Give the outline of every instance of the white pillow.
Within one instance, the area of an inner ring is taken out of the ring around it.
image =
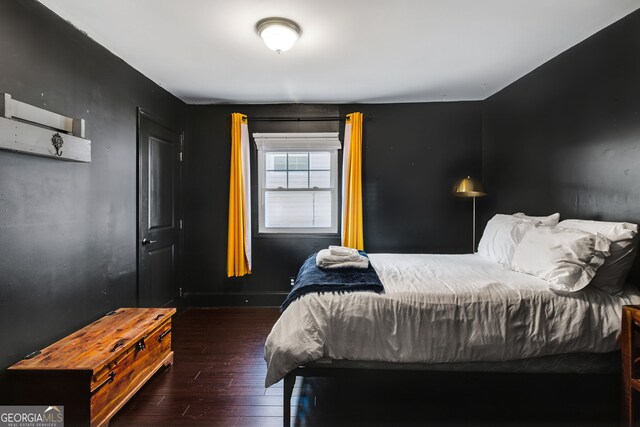
[[[610,241],[600,234],[594,234],[576,229],[540,225],[528,232],[517,247],[512,260],[512,267],[518,271],[531,274],[548,281],[552,290],[570,292],[575,292],[587,286],[609,253]]]
[[[489,258],[506,265],[510,265],[516,247],[526,233],[539,224],[536,222],[522,219],[509,215],[497,214],[488,222],[486,226],[478,246],[478,254]]]
[[[557,225],[560,218],[560,213],[555,213],[551,215],[547,216],[528,216],[523,213],[519,212],[512,215],[522,219],[526,219],[536,221],[544,225],[554,226]]]
[[[612,294],[619,294],[624,288],[626,279],[631,268],[636,255],[639,240],[638,229],[638,225],[624,222],[610,222],[571,219],[562,221],[559,225],[566,228],[573,228],[592,233],[599,233],[606,237],[611,242],[610,251],[611,255],[606,259],[604,265],[599,268],[590,285],[598,288]]]

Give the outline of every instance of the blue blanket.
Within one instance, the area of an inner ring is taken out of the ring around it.
[[[367,269],[350,268],[328,269],[319,268],[316,264],[316,254],[312,254],[302,265],[295,280],[293,288],[281,306],[281,311],[283,311],[295,300],[306,294],[316,292],[341,292],[370,291],[379,293],[384,290],[383,286],[376,272],[373,268],[370,262]],[[359,251],[361,255],[367,256],[364,251]]]

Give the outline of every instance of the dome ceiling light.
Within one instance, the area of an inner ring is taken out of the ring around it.
[[[256,30],[269,48],[279,54],[288,50],[293,46],[302,33],[299,25],[293,21],[285,18],[272,17],[263,19],[257,22],[256,26]]]

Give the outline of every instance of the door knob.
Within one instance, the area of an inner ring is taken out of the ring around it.
[[[158,240],[150,240],[146,238],[142,238],[144,239],[140,243],[144,246],[154,243],[158,242],[156,241]]]

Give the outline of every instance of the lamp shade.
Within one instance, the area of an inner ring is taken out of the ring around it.
[[[453,188],[453,195],[459,197],[482,197],[487,194],[484,189],[483,185],[478,181],[469,176],[457,181]]]

